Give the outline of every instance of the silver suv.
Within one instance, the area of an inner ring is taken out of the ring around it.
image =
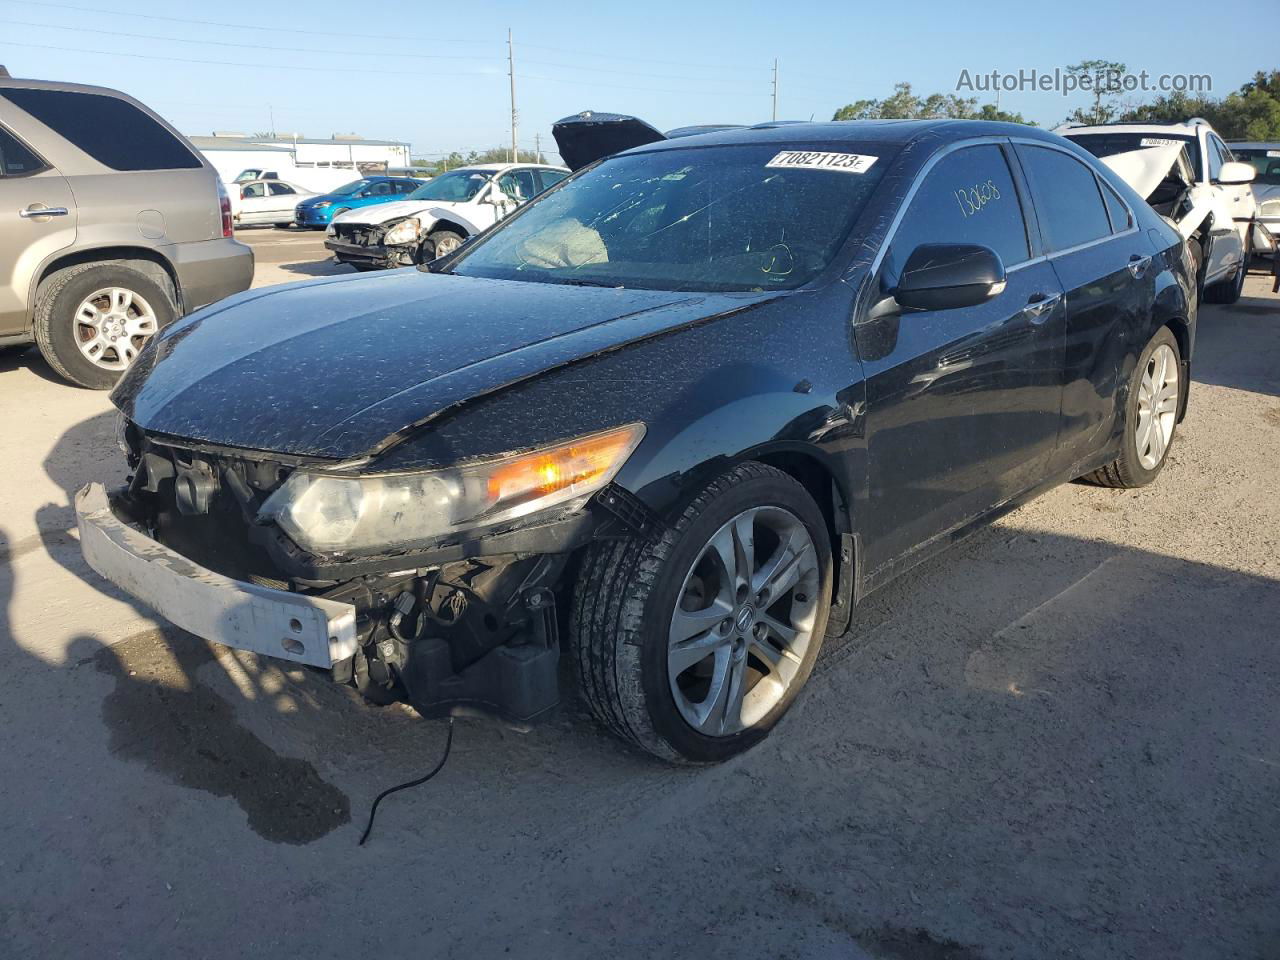
[[[0,349],[36,343],[49,364],[66,379],[88,388],[110,389],[151,335],[184,313],[250,287],[253,270],[252,250],[233,239],[230,202],[213,167],[179,133],[140,103],[117,91],[95,87],[9,78],[0,67]]]

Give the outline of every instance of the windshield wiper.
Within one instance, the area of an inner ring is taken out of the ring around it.
[[[552,282],[569,285],[599,287],[613,289],[625,289],[624,285],[619,283],[592,279],[572,278],[566,279],[557,279]]]

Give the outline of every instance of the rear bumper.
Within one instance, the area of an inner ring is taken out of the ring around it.
[[[249,288],[252,282],[254,270],[254,258],[251,248],[231,238],[219,238],[214,240],[175,244],[165,250],[175,269],[181,293],[183,311],[188,312]]]
[[[239,649],[322,668],[352,656],[357,649],[356,612],[353,605],[258,586],[227,577],[202,567],[151,538],[116,513],[112,499],[101,484],[92,483],[78,491],[75,503],[82,553],[92,569],[178,627],[203,638]]]

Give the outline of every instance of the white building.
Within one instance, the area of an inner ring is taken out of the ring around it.
[[[391,168],[407,168],[410,164],[410,145],[404,142],[364,139],[353,135],[319,139],[296,136],[255,137],[243,134],[215,132],[214,136],[188,136],[192,144],[206,156],[225,182],[230,182],[244,169],[274,170],[285,180],[298,170],[341,170],[350,175],[348,179],[364,174],[382,173]]]

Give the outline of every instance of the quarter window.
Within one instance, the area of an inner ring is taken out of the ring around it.
[[[0,127],[0,177],[20,177],[45,169],[46,165],[23,144],[5,130]]]
[[[1102,181],[1104,200],[1111,223],[1112,233],[1121,233],[1133,226],[1132,216],[1117,194],[1106,182]]]
[[[1008,267],[1028,259],[1029,248],[1023,211],[1003,151],[993,143],[962,148],[945,156],[932,168],[917,191],[893,238],[886,260],[885,285],[893,287],[905,262],[918,245],[929,243],[979,244],[994,250]]]
[[[113,96],[47,89],[9,88],[0,95],[27,113],[103,165],[118,171],[132,171],[174,169],[199,169],[202,164],[189,148],[154,118],[127,101]]]
[[[1064,152],[1044,147],[1019,145],[1018,150],[1031,187],[1044,236],[1050,252],[1063,250],[1108,236],[1113,231],[1095,173],[1082,162]]]

